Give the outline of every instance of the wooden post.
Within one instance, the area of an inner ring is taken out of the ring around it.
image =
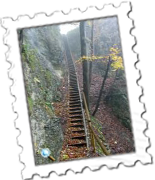
[[[87,119],[90,131],[91,143],[91,144],[94,149],[94,153],[95,151],[95,141],[94,136],[90,127],[91,127],[91,123],[90,119],[89,112],[87,105],[86,100],[84,93],[83,92],[84,102],[85,108],[87,116],[88,119]]]
[[[91,123],[90,119],[89,112],[86,101],[85,95],[83,96],[84,98],[84,102],[87,116],[88,120],[88,123],[90,130],[91,144],[94,149],[94,153],[96,150],[95,145],[95,141],[94,136],[91,129]],[[84,94],[84,93],[83,92],[83,94]]]
[[[83,96],[86,109],[86,113],[88,120],[89,127],[91,131],[91,133],[95,138],[100,146],[102,150],[105,155],[109,155],[111,153],[109,153],[104,145],[100,140],[96,134],[95,134],[91,125],[91,121],[89,113],[87,106],[86,99],[85,100],[85,95],[83,92]],[[94,145],[93,146],[94,148]]]
[[[55,161],[55,158],[51,156],[47,157],[53,161]]]
[[[89,124],[90,135],[91,141],[91,145],[93,148],[93,152],[96,152],[95,143],[94,135],[93,134],[91,130],[90,126]]]
[[[96,150],[95,143],[95,139],[93,133],[92,134],[92,142],[94,150],[93,150],[95,154]]]

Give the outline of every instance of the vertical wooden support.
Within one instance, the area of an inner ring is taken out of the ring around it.
[[[109,155],[110,154],[104,145],[100,140],[96,134],[94,132],[92,128],[91,123],[89,112],[87,107],[86,98],[85,100],[85,95],[83,92],[83,96],[86,109],[87,119],[88,117],[88,122],[91,133],[93,136],[94,137],[95,137],[95,138],[102,150],[105,155]],[[91,142],[93,142],[92,138],[93,139],[92,137],[91,141],[92,140]],[[94,146],[95,144],[91,146],[95,147]]]

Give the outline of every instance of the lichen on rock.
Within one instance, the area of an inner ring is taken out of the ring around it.
[[[34,149],[35,164],[37,165],[51,163],[52,161],[47,158],[43,158],[40,154],[41,148],[49,148],[53,157],[58,161],[60,152],[62,147],[63,135],[59,118],[55,116],[54,108],[52,105],[54,101],[61,101],[61,94],[59,90],[59,86],[61,85],[61,74],[63,74],[63,51],[61,43],[61,37],[58,26],[45,26],[43,27],[37,27],[25,29],[21,29],[18,31],[19,35],[19,39],[24,77],[27,101],[29,112],[29,117],[32,134],[32,141]]]

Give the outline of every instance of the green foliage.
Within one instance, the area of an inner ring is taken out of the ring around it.
[[[55,94],[53,101],[56,101],[54,102],[59,101],[60,103],[61,99],[61,95],[60,91],[57,91],[57,94]]]
[[[36,102],[37,105],[41,106],[41,108],[45,109],[45,110],[50,117],[52,118],[54,115],[54,108],[51,103],[51,102],[44,100],[46,99],[40,98],[42,99],[37,99]]]
[[[54,115],[53,107],[52,109],[51,106],[47,105],[45,105],[45,107],[47,114],[51,117],[55,116]]]
[[[61,80],[57,74],[55,67],[61,68],[62,64],[61,63],[62,59],[61,55],[62,51],[61,52],[60,34],[57,26],[45,26],[43,27],[38,27],[34,28],[24,29],[22,35],[22,52],[21,52],[25,83],[26,87],[27,100],[28,110],[29,108],[30,121],[32,124],[32,134],[34,142],[34,146],[35,150],[45,147],[50,149],[53,154],[59,154],[59,150],[62,142],[59,132],[61,133],[61,128],[56,123],[53,119],[57,118],[56,117],[53,104],[53,100],[57,93],[58,86]],[[51,125],[53,131],[48,137],[47,132],[41,131],[36,132],[36,128],[42,129],[45,124]],[[46,160],[40,156],[35,156],[36,164],[51,163],[51,161],[47,158]],[[40,136],[43,138],[43,142],[40,145],[39,140]],[[53,139],[51,144],[51,134]],[[34,125],[37,124],[37,126]]]
[[[22,44],[22,59],[25,63],[27,59],[28,45],[27,44]]]
[[[22,48],[22,60],[25,62],[27,62],[31,69],[33,73],[37,76],[33,76],[33,81],[35,84],[36,88],[39,88],[40,94],[42,98],[40,100],[36,100],[35,104],[39,105],[44,108],[47,113],[50,117],[53,117],[54,113],[54,109],[52,105],[51,106],[51,102],[48,101],[47,102],[49,89],[48,88],[52,86],[52,72],[47,69],[44,69],[44,68],[40,63],[36,56],[36,50],[32,49],[25,43]],[[28,104],[30,112],[31,115],[32,113],[34,103],[31,97],[31,89],[29,84],[27,82],[26,85],[26,90],[30,92],[27,92],[28,96]],[[56,91],[55,90],[53,97],[55,99],[53,100],[58,99],[59,95],[60,94]],[[59,86],[58,85],[58,81],[56,79],[55,83],[55,87]],[[55,78],[57,79],[56,76]]]
[[[34,104],[32,99],[29,95],[27,99],[28,101],[28,105],[30,113],[31,116],[33,109],[33,104]]]
[[[63,160],[65,160],[69,159],[69,156],[66,154],[63,155]]]
[[[51,73],[52,75],[51,71],[47,70],[45,72],[45,78],[48,85],[51,85],[52,81],[52,77]]]
[[[29,63],[30,67],[33,71],[35,70],[36,62],[37,57],[36,56],[37,51],[35,49],[31,49],[28,45],[27,43],[25,44],[23,44],[22,47],[22,59],[25,63],[27,61]]]
[[[26,92],[29,97],[30,95],[32,92],[31,93],[31,88],[28,83],[28,81],[25,81],[26,87],[25,85],[26,89]]]

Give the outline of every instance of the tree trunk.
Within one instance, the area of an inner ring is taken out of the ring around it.
[[[116,81],[117,75],[118,70],[116,70],[115,78],[114,79],[112,85],[111,85],[107,94],[104,98],[103,101],[108,101],[108,97],[110,97],[111,92],[112,92],[115,81]]]
[[[87,60],[84,60],[83,63],[83,91],[85,95],[88,108],[89,110],[89,64]],[[86,56],[87,56],[87,52],[85,38],[85,23],[86,22],[82,21],[80,23],[80,32],[81,48],[81,57]]]
[[[93,39],[94,39],[93,35],[94,27],[94,22],[92,19],[92,23],[91,34],[91,56],[95,55],[94,54],[94,44]],[[89,83],[91,87],[91,83],[92,71],[92,61],[90,61],[89,66]]]
[[[110,60],[110,55],[109,57],[109,61],[108,62],[106,71],[102,84],[99,95],[96,105],[95,109],[92,115],[93,116],[95,116],[96,113],[100,104],[100,102],[102,94],[104,87],[108,74],[109,69],[111,61]]]

